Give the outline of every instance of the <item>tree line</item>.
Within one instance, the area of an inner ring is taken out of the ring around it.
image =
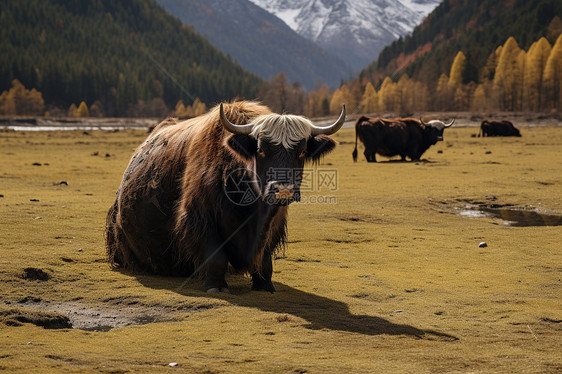
[[[205,103],[211,103],[238,96],[255,97],[261,82],[260,78],[244,69],[229,57],[224,55],[201,36],[162,9],[154,0],[26,0],[3,0],[0,9],[0,92],[21,91],[19,84],[26,88],[40,93],[44,103],[43,113],[47,112],[51,115],[67,115],[72,104],[79,108],[81,101],[86,103],[92,115],[115,116],[164,116],[175,107],[178,99],[192,105],[196,98]],[[37,108],[29,110],[19,105],[5,104],[3,114],[35,114],[42,111]],[[11,102],[6,95],[3,102]],[[20,82],[14,87],[14,79]]]

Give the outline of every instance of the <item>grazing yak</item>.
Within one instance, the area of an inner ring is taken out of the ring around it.
[[[512,136],[521,137],[520,131],[509,121],[505,120],[499,121],[488,120],[484,120],[481,124],[479,133],[478,134],[478,138],[482,133],[482,137],[489,136]]]
[[[422,119],[418,120],[407,118],[389,119],[375,118],[363,116],[357,120],[355,125],[356,133],[356,139],[355,148],[353,152],[353,160],[357,162],[357,138],[364,144],[365,148],[364,154],[368,162],[376,162],[376,153],[388,157],[400,155],[404,162],[408,156],[412,161],[419,160],[422,155],[430,146],[435,144],[439,141],[443,140],[443,132],[445,128],[452,126],[455,120],[453,119],[450,123],[446,124],[438,120],[433,120],[426,123]]]
[[[188,276],[199,275],[205,277],[205,289],[209,292],[228,292],[225,276],[229,263],[236,269],[249,272],[252,278],[252,289],[275,292],[272,282],[272,255],[286,244],[286,225],[288,204],[299,200],[303,166],[306,161],[316,162],[335,147],[336,142],[327,136],[336,132],[342,127],[345,117],[345,105],[336,123],[326,127],[318,127],[304,117],[272,113],[266,106],[250,101],[239,101],[218,106],[201,116],[181,122],[166,120],[156,127],[136,150],[126,169],[114,203],[109,210],[106,223],[106,245],[108,261],[114,266],[166,275]]]

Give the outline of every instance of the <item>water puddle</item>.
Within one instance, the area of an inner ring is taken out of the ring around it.
[[[457,208],[460,216],[468,218],[498,218],[502,220],[504,225],[509,226],[521,227],[542,226],[562,226],[562,215],[549,212],[532,207],[526,207],[491,205],[480,205],[468,204],[463,208]]]

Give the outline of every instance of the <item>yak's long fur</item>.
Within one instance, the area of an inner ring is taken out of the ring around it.
[[[223,129],[219,115],[219,108],[215,107],[206,114],[186,121],[166,120],[157,126],[142,145],[137,148],[124,174],[115,202],[108,212],[106,226],[106,244],[108,260],[113,266],[149,271],[161,274],[188,275],[199,271],[204,261],[202,249],[210,246],[223,247],[229,254],[229,260],[233,266],[251,272],[259,271],[264,252],[272,253],[285,246],[287,207],[266,208],[237,206],[228,199],[224,192],[225,179],[232,172],[240,174],[247,172],[251,159],[243,159],[226,144],[232,134]],[[228,119],[235,124],[241,125],[256,121],[260,126],[254,126],[254,136],[273,136],[279,138],[279,143],[290,145],[295,136],[310,136],[308,125],[298,121],[296,126],[290,126],[291,121],[272,114],[268,108],[255,102],[241,101],[223,105]],[[260,128],[271,130],[268,124],[272,121],[289,124],[285,132],[277,129],[259,134]]]

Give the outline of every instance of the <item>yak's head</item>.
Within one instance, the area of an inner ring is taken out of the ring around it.
[[[430,142],[431,146],[435,144],[439,141],[443,141],[443,137],[444,129],[450,127],[454,124],[455,120],[454,118],[450,123],[446,124],[442,121],[438,120],[432,120],[428,122],[424,122],[420,116],[420,123],[425,126],[426,137]]]
[[[228,146],[243,159],[247,161],[254,179],[253,187],[256,193],[267,203],[271,205],[287,205],[295,201],[300,201],[300,188],[303,176],[304,163],[308,161],[317,162],[326,154],[335,148],[336,142],[327,136],[337,132],[343,125],[346,113],[344,105],[337,121],[329,126],[323,127],[316,126],[308,119],[300,116],[272,114],[259,116],[246,125],[237,125],[230,122],[225,116],[222,103],[220,109],[220,116],[223,127],[234,135],[227,140]]]

